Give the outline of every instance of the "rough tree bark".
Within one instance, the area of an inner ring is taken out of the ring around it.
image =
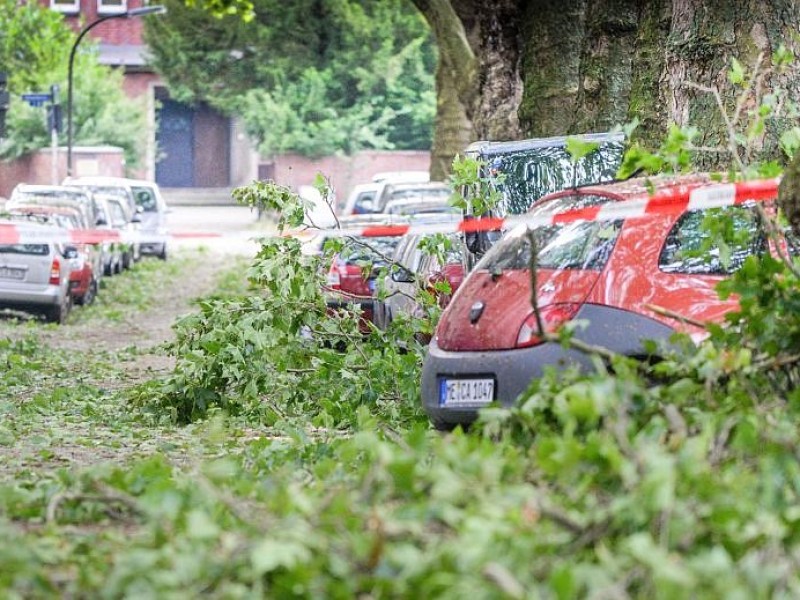
[[[474,71],[451,70],[462,85],[457,97],[472,128],[472,139],[505,139],[606,130],[637,117],[641,124],[635,136],[647,146],[656,146],[670,123],[700,125],[704,135],[698,143],[708,146],[726,145],[728,134],[713,96],[688,84],[726,88],[727,71],[733,57],[750,67],[760,54],[768,58],[780,43],[794,44],[800,20],[800,4],[795,0],[566,0],[559,2],[546,0],[413,0],[435,29],[442,61],[457,65],[458,52],[472,52]],[[455,28],[435,20],[445,14],[457,16],[466,45],[457,46],[440,37],[439,31]],[[760,151],[776,155],[775,129],[767,129]],[[729,157],[711,153],[703,157],[703,167],[724,166]],[[782,81],[786,84],[800,96],[800,81]],[[729,91],[722,96],[727,107],[733,107],[733,95]],[[440,91],[452,90],[440,82]],[[436,159],[447,162],[443,152]]]

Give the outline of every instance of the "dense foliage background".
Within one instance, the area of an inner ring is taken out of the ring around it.
[[[160,19],[147,21],[146,40],[153,53],[155,67],[167,81],[173,98],[185,102],[206,101],[226,113],[239,115],[264,155],[293,151],[313,156],[371,148],[422,149],[430,147],[436,103],[433,79],[436,55],[429,28],[420,14],[405,0],[365,2],[354,0],[307,0],[289,3],[266,0],[255,1],[248,20],[237,14],[213,16],[205,9],[176,0],[166,0],[169,12]]]
[[[65,128],[68,58],[74,35],[64,22],[61,14],[33,2],[21,4],[12,0],[0,0],[0,69],[8,73],[11,102],[7,120],[7,135],[0,143],[0,157],[12,159],[50,145],[50,132],[47,127],[45,107],[31,107],[19,98],[22,93],[50,92],[50,85],[59,85]],[[124,148],[127,166],[134,167],[139,164],[146,141],[144,104],[127,98],[122,89],[122,73],[97,63],[96,48],[90,40],[82,40],[74,67],[73,137],[75,145],[114,145]]]

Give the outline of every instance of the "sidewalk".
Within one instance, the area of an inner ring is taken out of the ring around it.
[[[231,196],[232,188],[165,188],[161,187],[161,192],[168,206],[233,206],[238,205]]]

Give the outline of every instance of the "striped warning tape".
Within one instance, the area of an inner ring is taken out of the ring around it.
[[[66,229],[54,226],[42,225],[32,225],[22,222],[0,223],[0,243],[5,244],[43,243],[80,244],[97,244],[105,242],[140,243],[162,243],[170,240],[185,239],[199,239],[222,238],[224,234],[213,232],[199,232],[195,231],[177,232],[172,232],[168,234],[150,234],[142,232],[101,229]],[[248,237],[254,237],[258,234],[249,232]],[[236,237],[244,237],[243,234]]]
[[[406,234],[465,233],[511,229],[521,225],[532,228],[579,221],[592,221],[637,218],[657,214],[680,214],[688,210],[710,209],[736,205],[751,201],[762,202],[777,199],[779,178],[724,184],[714,184],[701,187],[677,186],[661,190],[652,195],[640,194],[619,202],[611,202],[601,205],[552,213],[515,215],[504,218],[455,219],[451,221],[421,222],[404,224],[372,225],[368,224],[358,227],[346,227],[324,231],[324,235],[332,237],[347,237],[351,236],[370,237],[401,236]]]
[[[422,221],[407,223],[346,225],[336,229],[309,229],[288,233],[300,237],[321,232],[328,237],[344,237],[353,236],[370,237],[401,236],[407,234],[464,233],[509,229],[522,225],[532,228],[570,222],[637,218],[655,214],[679,214],[686,211],[731,206],[750,201],[763,202],[777,198],[779,178],[725,184],[716,184],[699,187],[679,186],[659,190],[654,195],[640,194],[620,202],[610,202],[602,205],[553,213],[516,215],[503,218],[481,218],[465,220],[455,214],[451,220]],[[68,230],[49,226],[12,223],[0,223],[0,243],[7,244],[55,242],[60,243],[83,243],[94,244],[109,241],[133,243],[157,243],[177,239],[203,239],[222,238],[255,239],[271,234],[255,231],[223,233],[195,231],[172,232],[164,235],[152,235],[136,231],[126,232],[106,229]]]

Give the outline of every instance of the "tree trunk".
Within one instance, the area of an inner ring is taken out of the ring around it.
[[[450,172],[452,161],[474,138],[475,133],[470,118],[469,110],[477,94],[477,61],[461,17],[456,14],[449,0],[411,0],[427,20],[436,38],[438,49],[438,61],[436,77],[437,95],[437,112],[435,120],[431,158],[431,179],[444,180]]]
[[[468,78],[454,71],[466,120],[472,123],[474,139],[509,139],[607,130],[637,118],[640,123],[634,137],[647,147],[657,148],[670,123],[698,126],[702,133],[696,144],[711,147],[727,147],[729,136],[714,95],[696,87],[719,87],[725,107],[731,115],[737,93],[728,86],[727,74],[734,56],[749,69],[761,54],[767,61],[780,43],[797,46],[796,32],[800,19],[800,4],[795,0],[561,0],[413,0],[434,27],[440,50],[440,65],[449,60],[454,46],[447,38],[440,38],[441,22],[436,25],[435,15],[457,15],[463,33],[457,38],[466,43],[475,59]],[[785,128],[773,122],[755,144],[757,153],[742,160],[778,155],[776,131]],[[700,168],[725,168],[731,164],[731,154],[708,152],[699,157]],[[447,104],[441,97],[435,138],[445,137]],[[448,162],[448,152],[457,153],[454,142],[437,147],[437,161]],[[800,80],[782,79],[795,98],[800,96]],[[440,95],[451,90],[440,81]]]

